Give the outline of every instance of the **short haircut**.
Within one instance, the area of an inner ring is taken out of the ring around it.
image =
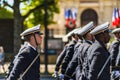
[[[100,37],[104,35],[104,32],[102,32],[95,35],[95,37],[96,40],[100,40],[98,39],[102,38]]]
[[[24,36],[24,41],[28,41],[29,43],[30,39],[30,37],[34,34],[31,34]]]

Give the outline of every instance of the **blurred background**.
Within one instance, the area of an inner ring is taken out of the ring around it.
[[[17,54],[20,47],[23,43],[23,42],[20,37],[20,33],[24,30],[28,28],[32,27],[38,24],[41,24],[41,31],[44,33],[43,38],[43,42],[40,56],[41,62],[41,67],[40,69],[41,73],[50,73],[50,74],[54,72],[54,66],[58,55],[59,55],[63,48],[63,38],[67,33],[75,28],[82,27],[86,24],[91,21],[94,21],[94,26],[101,24],[107,21],[111,22],[110,27],[112,30],[114,27],[113,23],[114,19],[114,11],[116,7],[118,9],[118,13],[120,13],[120,9],[119,11],[120,5],[120,0],[0,0],[0,46],[3,46],[5,55],[5,60],[6,72],[9,65],[9,64],[13,59],[16,54]],[[0,73],[3,73],[2,69],[1,71],[0,69]],[[118,15],[119,16],[120,18],[120,15]]]

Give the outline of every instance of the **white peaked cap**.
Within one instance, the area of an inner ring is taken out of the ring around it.
[[[106,22],[94,28],[90,33],[90,34],[95,35],[105,31],[108,30],[109,26],[110,23],[108,22]]]
[[[86,33],[90,31],[94,28],[93,21],[90,22],[83,27],[78,33],[78,34],[82,36],[86,34]]]
[[[40,32],[40,24],[36,26],[35,26],[24,31],[19,35],[21,36],[25,36],[32,33],[39,32]],[[42,34],[42,33],[41,32],[41,34]]]
[[[65,35],[62,39],[63,42],[68,42],[68,37],[66,36]]]
[[[77,32],[77,28],[75,29],[74,29],[67,34],[66,36],[68,37],[72,35],[72,33],[73,35],[76,30]]]
[[[112,30],[112,33],[115,33],[120,32],[120,28],[114,28],[116,29]]]

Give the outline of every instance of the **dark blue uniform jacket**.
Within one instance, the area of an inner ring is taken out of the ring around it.
[[[99,78],[98,79],[98,75],[102,68],[109,56],[110,55],[107,49],[106,48],[106,47],[103,43],[96,40],[93,44],[93,46],[92,44],[88,50],[88,53],[86,54],[90,55],[88,57],[90,64],[89,68],[90,66],[89,70],[88,79],[91,80],[110,80],[110,59],[109,61],[105,67]]]
[[[66,53],[66,54],[61,67],[61,73],[64,74],[69,64],[69,63],[71,60],[73,56],[74,52],[74,47],[76,43],[75,40],[73,43],[72,40],[68,47]]]
[[[81,63],[79,63],[80,60],[78,60],[80,55],[85,55],[85,53],[87,51],[87,46],[91,45],[92,43],[90,41],[85,41],[85,39],[82,44],[79,44],[79,46],[76,48],[77,49],[76,53],[74,53],[74,55],[68,67],[67,68],[65,75],[69,77],[72,76],[74,71],[75,71],[75,68],[78,71],[79,70],[79,72],[81,71],[79,69],[81,68],[82,65]],[[79,76],[80,75],[80,73],[79,74],[75,74]],[[84,56],[81,56],[83,58]],[[84,51],[82,51],[83,49]],[[77,78],[76,80],[78,80]],[[79,67],[78,64],[79,64]],[[77,68],[78,65],[78,68]],[[83,48],[84,48],[84,49]],[[77,69],[76,68],[77,68]]]
[[[31,47],[27,45],[25,45],[22,47],[21,48],[19,52],[12,63],[10,72],[8,77],[7,80],[17,80],[20,76],[27,68],[38,54],[38,52]],[[40,58],[37,58],[37,59],[25,75],[23,76],[22,80],[39,80],[40,78],[40,74],[39,76],[40,72],[39,70],[40,64]]]
[[[58,57],[56,62],[55,71],[59,71],[60,67],[60,65],[61,65],[64,58],[65,57],[68,45],[67,43],[64,47],[63,51],[62,51]]]
[[[119,51],[120,41],[119,40],[115,40],[115,42],[114,40],[110,46],[109,52],[110,52],[112,56],[111,57],[111,71],[116,70],[117,69],[116,64],[117,58]]]

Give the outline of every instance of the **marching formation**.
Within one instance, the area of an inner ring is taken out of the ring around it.
[[[112,30],[109,29],[109,22],[106,22],[102,24],[95,27],[93,22],[92,21],[90,22],[81,28],[78,28],[73,30],[67,34],[64,38],[67,38],[68,40],[69,41],[65,42],[64,48],[63,50],[58,57],[56,61],[55,71],[54,72],[53,76],[57,78],[59,80],[119,80],[120,74],[120,54],[119,50],[120,42],[120,28],[116,28]],[[114,35],[115,38],[109,46],[106,44],[110,42],[111,35]]]

